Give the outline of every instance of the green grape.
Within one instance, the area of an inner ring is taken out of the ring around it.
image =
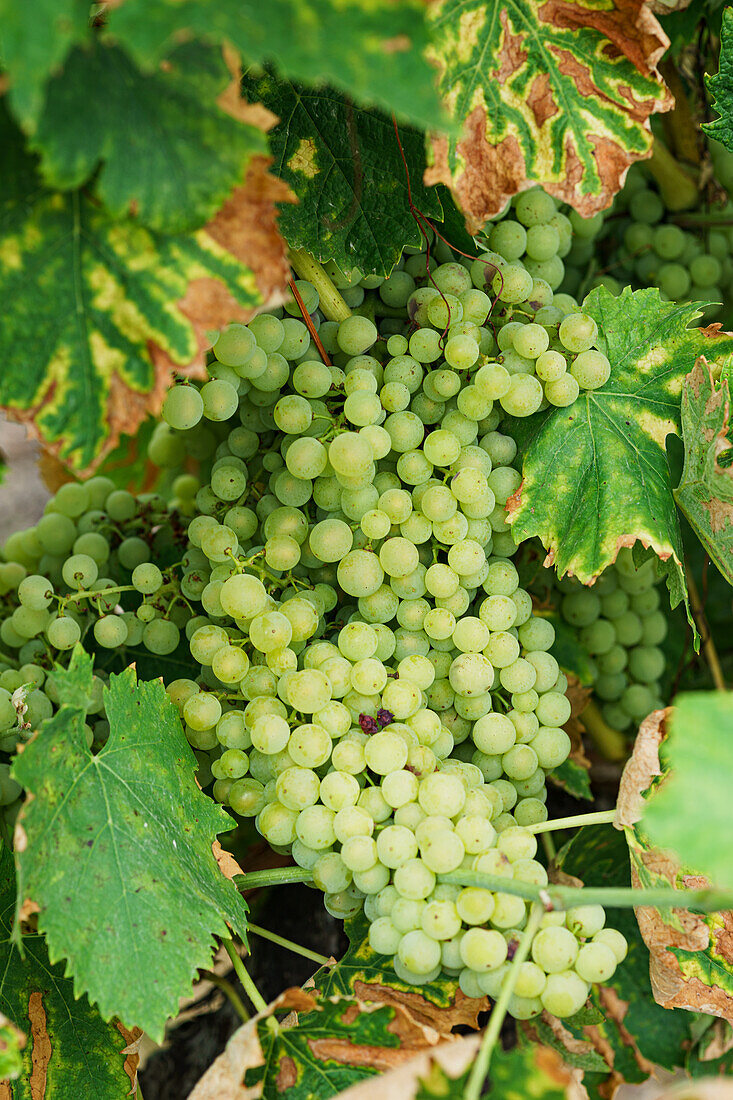
[[[37,611],[43,610],[50,605],[54,592],[53,584],[44,577],[39,575],[30,575],[22,579],[18,588],[18,596],[22,604],[32,610]]]
[[[75,620],[67,616],[59,616],[48,625],[46,632],[49,643],[55,648],[61,650],[71,649],[81,638],[81,628]]]
[[[135,567],[132,573],[132,583],[136,590],[143,594],[151,594],[156,592],[163,584],[163,576],[158,566],[152,563],[141,563]]]
[[[128,632],[127,623],[118,615],[105,615],[96,621],[94,625],[94,636],[99,645],[105,648],[113,649],[125,644]]]
[[[204,411],[204,404],[199,390],[191,385],[175,385],[167,394],[163,404],[161,414],[166,423],[176,430],[185,431],[195,426],[202,418]]]
[[[566,407],[574,403],[579,395],[579,383],[570,373],[566,373],[557,379],[546,383],[544,393],[548,402],[557,407]]]

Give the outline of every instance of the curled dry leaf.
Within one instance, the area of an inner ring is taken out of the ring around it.
[[[356,978],[353,984],[354,995],[361,1001],[378,1005],[390,1005],[407,1010],[412,1017],[421,1024],[432,1029],[442,1037],[449,1037],[455,1027],[462,1026],[477,1028],[479,1013],[489,1011],[490,1003],[487,997],[478,999],[466,997],[459,989],[452,1004],[445,1007],[434,1004],[420,993],[392,987],[375,982],[366,982]]]
[[[233,879],[237,875],[243,874],[242,869],[237,861],[231,853],[223,849],[218,839],[213,842],[212,849],[215,858],[220,870],[229,880]]]
[[[652,712],[641,724],[636,738],[632,755],[627,762],[622,775],[618,794],[614,824],[618,828],[634,825],[641,819],[645,802],[643,794],[648,789],[655,778],[661,774],[661,767],[659,761],[659,747],[665,735],[665,722],[671,713],[670,708]]]
[[[476,1056],[482,1039],[478,1034],[463,1037],[422,1052],[400,1066],[382,1075],[379,1080],[379,1092],[381,1100],[413,1100],[419,1093],[422,1080],[427,1077],[437,1064],[449,1078],[458,1077],[469,1068]],[[344,1090],[338,1100],[373,1100],[376,1086],[372,1080],[367,1080]]]
[[[640,906],[635,910],[641,934],[650,952],[650,978],[655,1001],[666,1008],[683,1008],[733,1020],[733,913],[695,914],[683,907],[662,911],[650,906]],[[679,891],[683,903],[685,890],[705,888],[711,884],[704,876],[686,873],[673,853],[651,847],[635,825],[640,821],[646,801],[644,795],[662,773],[659,754],[671,708],[653,713],[641,724],[632,755],[622,776],[614,825],[624,828],[629,847],[632,885],[636,887],[671,886]]]
[[[730,1100],[733,1095],[733,1086],[730,1081],[719,1077],[696,1078],[693,1082],[686,1082],[666,1089],[658,1096],[658,1100]]]
[[[257,1026],[260,1021],[273,1015],[278,1009],[287,1007],[300,1011],[308,1011],[315,1006],[315,1000],[301,989],[292,988],[285,991],[267,1006],[266,1010],[256,1015],[234,1033],[229,1040],[225,1049],[212,1064],[190,1094],[188,1100],[258,1100],[262,1093],[261,1082],[249,1088],[242,1084],[246,1071],[262,1066],[264,1059]]]

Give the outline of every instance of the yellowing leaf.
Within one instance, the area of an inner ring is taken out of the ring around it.
[[[643,0],[577,0],[510,0],[489,4],[482,0],[441,0],[430,7],[433,35],[431,55],[440,72],[439,88],[454,119],[464,126],[458,141],[440,135],[432,140],[433,165],[426,174],[426,183],[444,182],[450,185],[475,232],[517,192],[539,182],[552,194],[568,202],[586,216],[609,205],[631,162],[649,155],[651,147],[650,113],[671,108],[673,102],[655,68],[669,42]]]

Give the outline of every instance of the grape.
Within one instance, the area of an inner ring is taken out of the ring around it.
[[[105,648],[116,648],[126,643],[128,631],[127,625],[121,617],[116,615],[105,615],[96,621],[94,625],[94,636],[99,645]]]
[[[540,998],[542,1005],[549,1013],[560,1018],[571,1016],[581,1009],[587,998],[589,990],[588,984],[584,981],[572,970],[566,970],[562,972],[553,972],[548,974],[547,981]]]
[[[168,392],[164,401],[161,414],[167,424],[173,428],[181,431],[193,428],[201,419],[204,414],[204,401],[198,389],[191,385],[176,385]]]
[[[81,628],[75,620],[67,616],[60,616],[49,624],[46,633],[50,644],[55,648],[61,650],[71,649],[79,640],[81,636]]]
[[[132,583],[138,592],[145,594],[151,594],[157,591],[161,586],[163,582],[163,577],[159,568],[154,563],[141,563],[134,568],[132,575]]]
[[[597,389],[604,385],[610,376],[611,369],[609,360],[603,353],[594,350],[580,351],[573,361],[570,370],[572,375],[576,380],[581,389]]]
[[[597,339],[598,329],[596,322],[588,314],[576,313],[565,317],[559,327],[559,338],[564,347],[575,353],[584,352],[591,348]]]

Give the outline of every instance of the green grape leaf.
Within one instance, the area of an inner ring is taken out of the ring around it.
[[[655,68],[668,43],[660,27],[641,0],[616,0],[600,5],[593,0],[570,4],[560,0],[539,4],[531,0],[513,0],[489,6],[482,0],[444,0],[428,8],[433,30],[430,55],[440,71],[439,88],[455,120],[463,126],[459,140],[439,135],[432,140],[433,163],[426,180],[450,184],[473,232],[502,209],[513,194],[536,182],[587,216],[609,205],[631,163],[650,154],[652,137],[648,119],[652,112],[671,109],[673,101]]]
[[[573,797],[577,799],[592,800],[593,796],[591,789],[588,769],[576,760],[569,758],[550,773],[549,778],[556,786],[560,787]]]
[[[620,548],[640,542],[665,562],[672,607],[686,598],[681,535],[665,449],[667,435],[681,433],[680,399],[684,378],[700,353],[720,365],[733,350],[733,336],[690,326],[699,314],[694,304],[662,302],[658,289],[624,290],[617,298],[601,286],[593,290],[584,301],[582,309],[596,320],[599,329],[598,346],[611,360],[611,377],[601,389],[586,391],[569,408],[551,408],[513,424],[523,456],[523,483],[508,503],[509,518],[517,542],[538,535],[561,577],[567,572],[589,584],[614,561]]]
[[[488,998],[477,999],[468,998],[460,991],[457,980],[443,974],[433,981],[416,986],[401,980],[395,973],[389,956],[378,955],[370,946],[368,938],[369,922],[361,912],[344,923],[345,930],[349,938],[349,948],[335,966],[321,969],[314,977],[315,988],[324,996],[355,996],[362,1002],[390,1004],[406,1008],[415,1018],[425,1021],[441,1034],[450,1034],[454,1026],[478,1027],[478,1013],[489,1009]]]
[[[408,206],[408,184],[411,180],[413,202],[424,215],[440,218],[443,213],[435,191],[426,189],[421,182],[425,166],[424,141],[420,132],[401,126],[399,135],[406,163],[402,159],[392,120],[379,111],[357,107],[330,88],[306,88],[275,79],[270,73],[248,73],[241,84],[245,98],[260,101],[280,118],[269,134],[274,161],[273,171],[297,194],[299,204],[282,208],[279,228],[292,248],[304,248],[322,262],[331,258],[345,271],[357,266],[363,273],[388,274],[407,245],[420,245],[423,239],[418,222]]]
[[[163,233],[179,233],[198,228],[214,215],[231,191],[243,178],[246,164],[254,154],[268,152],[264,131],[231,117],[216,102],[232,78],[219,49],[202,43],[186,43],[173,51],[164,68],[151,74],[141,72],[122,49],[93,40],[87,46],[73,48],[60,71],[48,83],[44,108],[31,146],[41,154],[41,170],[48,185],[65,191],[82,186],[101,164],[94,186],[95,193],[114,217],[132,216],[150,228]]]
[[[26,130],[32,130],[43,104],[44,88],[49,77],[62,62],[72,44],[82,40],[89,34],[90,6],[87,0],[43,0],[39,3],[27,4],[11,0],[0,0],[0,55],[10,83],[9,95],[14,113]],[[4,164],[4,173],[9,169]]]
[[[675,500],[710,556],[728,582],[733,585],[733,466],[720,466],[719,459],[732,445],[729,433],[730,396],[728,380],[722,380],[717,386],[706,360],[701,358],[687,377],[683,389],[681,410],[682,430],[685,447],[685,462],[680,484],[674,492]]]
[[[407,1014],[392,1007],[362,1004],[353,997],[313,998],[313,1009],[298,1012],[297,1025],[289,1027],[283,1026],[275,1033],[264,1019],[258,1022],[258,1035],[264,1059],[262,1066],[247,1070],[244,1077],[245,1086],[261,1085],[263,1096],[294,1098],[306,1096],[311,1100],[326,1100],[393,1064],[404,1050],[405,1041],[419,1042],[420,1030]]]
[[[244,937],[247,907],[232,883],[219,872],[212,849],[217,834],[234,826],[231,818],[197,788],[194,777],[195,761],[175,709],[159,680],[138,684],[133,668],[112,677],[104,698],[111,736],[96,756],[87,747],[84,734],[85,702],[92,680],[92,659],[77,645],[68,670],[54,674],[63,705],[15,760],[12,774],[33,797],[25,803],[17,825],[18,902],[30,899],[39,906],[39,929],[45,932],[52,961],[66,957],[77,995],[88,994],[105,1019],[114,1014],[161,1040],[167,1018],[176,1014],[179,998],[190,992],[196,969],[210,965],[215,935],[228,935],[228,924]]]
[[[591,1026],[576,1027],[572,1020],[562,1022],[577,1038],[589,1038],[596,1045],[598,1035],[609,1043],[614,1053],[614,1067],[628,1080],[643,1080],[649,1076],[647,1065],[650,1061],[669,1069],[684,1065],[690,1037],[691,1016],[682,1009],[664,1009],[650,997],[649,980],[650,953],[640,933],[633,910],[608,908],[605,924],[622,932],[629,946],[627,957],[604,987],[593,992],[593,1001],[600,1009],[604,1020]],[[629,852],[623,832],[610,825],[581,828],[558,854],[557,861],[562,870],[581,879],[586,886],[630,886]]]
[[[414,1081],[410,1068],[417,1062],[425,1062],[435,1051],[442,1061],[449,1061],[453,1043],[436,1046],[435,1031],[402,1006],[365,1003],[352,995],[324,996],[309,986],[288,989],[233,1035],[224,1050],[190,1094],[190,1100],[217,1100],[240,1093],[243,1083],[248,1095],[272,1098],[326,1100],[348,1089],[350,1095],[360,1095],[359,1082],[368,1090],[375,1075],[401,1066]],[[456,1041],[474,1052],[478,1043],[475,1038]],[[275,1014],[289,1012],[275,1027]]]
[[[47,447],[54,450],[61,460],[79,470],[90,470],[115,443],[121,432],[133,433],[149,406],[159,404],[169,382],[172,363],[183,367],[201,355],[196,328],[179,304],[194,279],[203,289],[212,284],[226,295],[230,316],[263,303],[257,276],[207,227],[189,235],[160,236],[128,220],[116,221],[81,191],[62,193],[46,190],[37,178],[19,195],[4,172],[0,181],[0,342],[5,352],[0,374],[0,405],[29,422]],[[20,136],[0,105],[0,140],[7,143],[9,155],[30,178],[32,163],[19,152]]]
[[[733,151],[733,10],[728,6],[722,13],[721,39],[718,74],[706,76],[708,90],[713,98],[713,105],[720,117],[702,126],[703,131],[723,144],[729,151]]]
[[[733,851],[727,842],[733,823],[730,793],[733,782],[733,697],[723,692],[696,692],[677,695],[665,744],[665,763],[670,772],[644,808],[643,828],[655,845],[674,850],[684,865],[694,869],[722,887],[733,887]]]
[[[53,1096],[65,1100],[91,1096],[98,1100],[122,1100],[130,1094],[137,1067],[136,1041],[141,1032],[131,1032],[115,1022],[105,1023],[85,995],[77,999],[72,978],[65,976],[63,965],[51,965],[44,936],[31,932],[22,938],[21,951],[13,941],[12,916],[15,907],[16,885],[12,851],[3,846],[0,857],[0,1009],[27,1036],[21,1050],[15,1034],[15,1047],[5,1046],[0,1055],[0,1076],[19,1078],[10,1085],[5,1082],[4,1100],[32,1100]],[[7,1022],[0,1030],[0,1044],[5,1039],[10,1028]]]
[[[192,36],[231,43],[247,64],[273,63],[282,76],[314,85],[331,84],[361,103],[376,105],[422,127],[444,129],[451,124],[442,109],[435,86],[435,73],[424,55],[429,40],[424,5],[418,0],[351,0],[347,5],[341,0],[268,0],[265,11],[257,0],[127,0],[109,13],[108,35],[115,37],[147,67],[155,69],[177,41]]]

